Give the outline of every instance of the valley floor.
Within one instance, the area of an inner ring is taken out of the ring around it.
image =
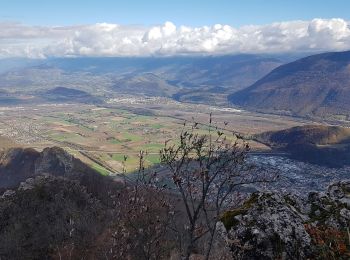
[[[19,146],[34,147],[39,150],[49,146],[60,146],[105,175],[114,175],[124,171],[131,172],[138,167],[138,154],[140,150],[147,151],[146,160],[147,165],[151,166],[159,162],[159,150],[163,147],[165,142],[176,138],[183,126],[184,122],[198,122],[200,127],[199,132],[204,134],[208,126],[209,116],[211,112],[215,125],[233,137],[232,133],[240,133],[249,139],[251,135],[267,131],[278,130],[300,125],[314,123],[303,119],[271,115],[252,113],[229,108],[183,103],[164,98],[133,96],[121,96],[121,97],[108,100],[105,105],[96,105],[64,103],[37,104],[18,106],[0,106],[0,135],[9,138]],[[275,157],[263,154],[255,154],[251,159],[257,164],[266,167],[277,167],[286,178],[288,184],[280,184],[281,188],[294,187],[299,191],[301,186],[307,189],[317,183],[316,188],[322,188],[337,177],[341,178],[345,169],[339,170],[339,174],[325,168],[314,169],[309,164],[303,164],[281,157]],[[262,144],[250,140],[251,147],[254,152],[269,152],[269,148]],[[317,170],[318,177],[304,177],[307,176],[314,176],[312,172]]]

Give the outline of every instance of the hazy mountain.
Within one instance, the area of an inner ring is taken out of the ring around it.
[[[227,106],[228,104],[227,98],[228,94],[228,89],[224,87],[217,87],[203,86],[199,88],[182,88],[184,89],[178,91],[173,97],[176,100],[181,102],[200,103],[218,105],[222,105]]]
[[[333,114],[350,116],[350,51],[346,52],[336,52],[320,54],[307,57],[281,66],[275,69],[270,73],[249,87],[229,96],[229,100],[234,104],[250,109],[268,112],[278,112],[287,113],[304,116],[305,115],[316,115],[321,116]]]
[[[21,100],[12,93],[8,93],[10,92],[4,90],[0,90],[0,104],[5,105],[11,105],[21,103]]]
[[[112,89],[116,92],[120,93],[129,94],[135,93],[138,94],[142,94],[150,96],[157,96],[170,97],[176,93],[180,89],[175,86],[170,84],[166,81],[158,76],[151,73],[146,73],[144,74],[129,75],[115,81],[115,84]]]
[[[51,89],[43,93],[42,97],[46,99],[46,100],[58,102],[68,102],[89,103],[101,103],[101,100],[84,91],[76,89],[63,87],[57,87],[53,89]]]
[[[32,66],[38,65],[38,64],[42,63],[42,60],[25,58],[9,58],[5,59],[1,59],[0,62],[0,73],[4,73],[12,70],[16,70],[27,67]]]
[[[43,60],[36,60],[31,64],[26,63],[0,73],[0,89],[32,93],[38,90],[46,90],[61,86],[82,90],[94,95],[111,95],[121,93],[172,97],[174,94],[176,99],[192,102],[214,103],[216,99],[227,100],[228,94],[248,86],[284,62],[282,58],[259,55],[236,55],[232,56],[151,57],[143,58],[59,58]],[[217,97],[216,88],[221,88],[222,96]],[[195,95],[190,93],[194,91]],[[197,92],[200,87],[201,91]]]
[[[152,73],[166,80],[171,81],[170,84],[189,87],[202,85],[225,86],[237,89],[247,86],[266,74],[284,62],[279,58],[273,58],[260,55],[232,55],[230,56],[200,56],[178,57],[161,57],[139,58],[74,58],[56,59],[48,60],[38,67],[43,69],[52,68],[59,69],[67,73],[84,71],[96,74],[103,74],[110,73],[114,74],[133,73],[139,74],[142,73]]]

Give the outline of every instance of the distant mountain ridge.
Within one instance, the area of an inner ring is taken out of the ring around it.
[[[150,73],[145,73],[143,74],[129,75],[115,81],[115,85],[111,88],[119,93],[130,94],[130,93],[141,94],[149,96],[158,96],[171,97],[180,89],[175,86],[170,84],[165,80],[154,74]]]
[[[322,116],[335,115],[341,115],[350,116],[350,51],[344,52],[334,52],[315,55],[300,59],[296,61],[278,67],[249,87],[233,94],[229,96],[229,101],[236,105],[253,110],[257,110],[265,112],[284,113],[301,116],[312,115]]]
[[[82,90],[94,96],[114,95],[123,94],[157,96],[168,97],[187,102],[216,103],[216,88],[222,88],[220,99],[227,103],[227,95],[248,86],[278,66],[284,63],[284,59],[265,55],[229,55],[227,56],[194,56],[172,57],[119,57],[51,58],[30,63],[26,62],[22,67],[18,64],[6,70],[0,70],[0,89],[34,94],[38,91],[51,89],[61,86]],[[4,66],[10,61],[4,61]]]
[[[72,88],[62,87],[56,87],[56,88],[48,90],[42,94],[42,98],[46,100],[53,101],[68,102],[89,103],[93,103],[97,104],[102,102],[101,100],[84,91]]]

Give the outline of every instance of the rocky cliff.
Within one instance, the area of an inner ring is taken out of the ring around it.
[[[234,256],[240,259],[350,259],[350,235],[349,231],[350,221],[350,181],[343,181],[330,186],[326,193],[310,193],[306,200],[292,195],[283,195],[269,192],[253,194],[241,207],[225,213],[222,217],[222,222],[226,228],[226,234],[227,242]]]
[[[111,181],[108,177],[103,176],[93,169],[61,148],[57,147],[49,147],[40,152],[30,148],[13,148],[0,152],[0,192],[10,188],[16,187],[22,182],[29,178],[42,175],[50,176],[63,177],[68,179],[77,181],[82,185],[86,187],[89,193],[91,193],[101,199],[107,198],[108,196],[107,191],[115,188],[116,183]]]

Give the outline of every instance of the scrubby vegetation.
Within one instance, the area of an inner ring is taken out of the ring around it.
[[[206,134],[196,123],[190,124],[185,123],[178,140],[169,140],[161,150],[159,158],[160,166],[153,169],[146,169],[148,154],[142,150],[139,154],[139,168],[132,174],[123,174],[113,178],[103,176],[60,148],[48,148],[41,152],[30,149],[12,149],[2,153],[0,159],[0,177],[8,182],[0,196],[0,259],[196,259],[293,259],[311,257],[316,259],[347,258],[349,254],[349,202],[350,188],[347,182],[337,184],[330,187],[326,195],[311,193],[307,201],[293,196],[271,193],[253,193],[247,200],[247,194],[240,189],[246,185],[275,180],[275,174],[258,173],[246,160],[249,145],[238,135],[228,137],[215,126],[210,118]],[[125,155],[123,162],[126,168],[127,159]]]
[[[90,248],[94,245],[96,236],[101,233],[105,227],[108,218],[106,208],[98,199],[87,193],[86,188],[76,182],[61,178],[51,177],[37,177],[34,179],[29,179],[19,187],[16,191],[8,192],[0,198],[0,259],[45,259],[55,255],[59,255],[72,258],[85,256],[90,254]]]

